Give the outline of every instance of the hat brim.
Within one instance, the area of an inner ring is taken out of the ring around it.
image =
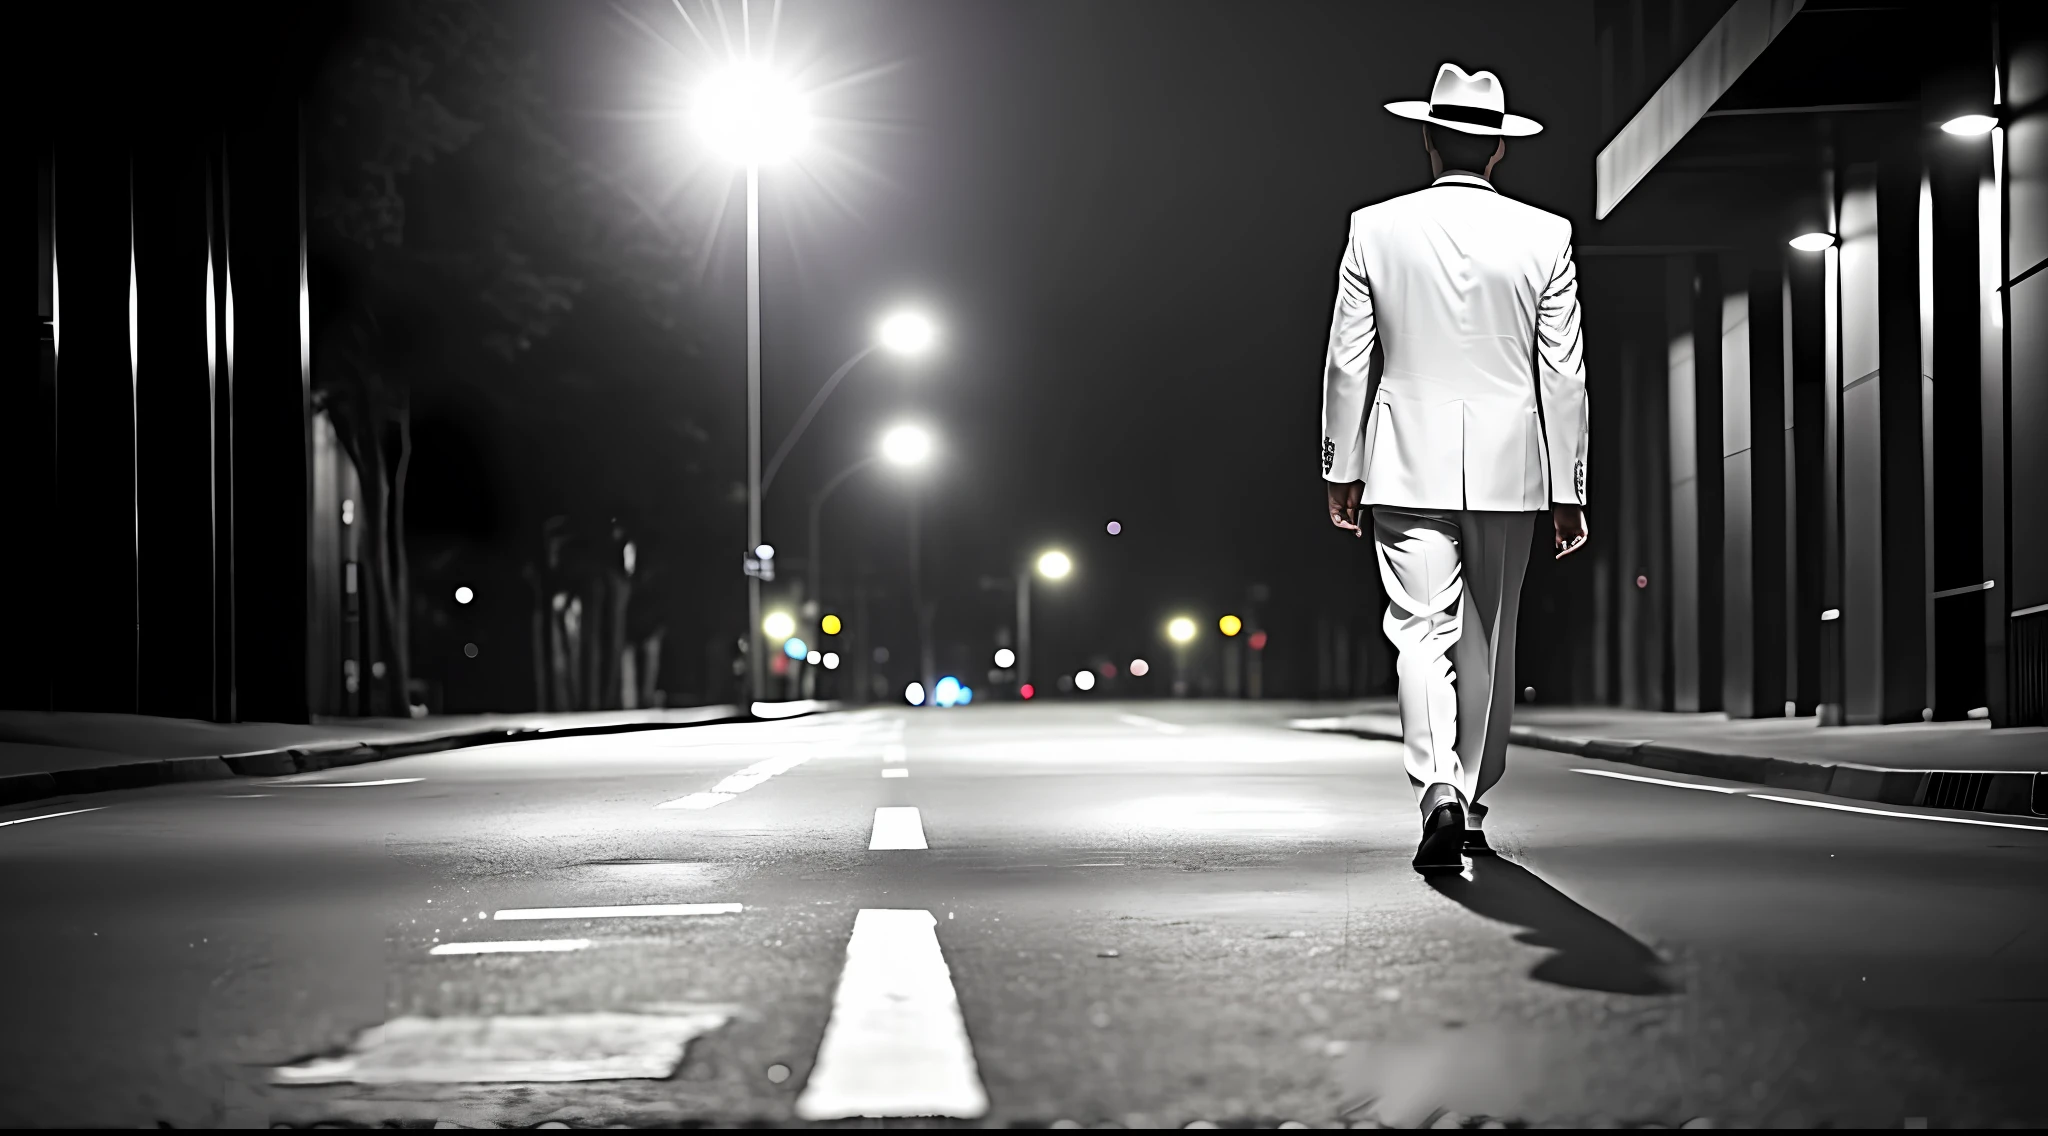
[[[1539,133],[1543,128],[1541,124],[1524,116],[1505,114],[1501,127],[1495,128],[1438,118],[1430,115],[1430,105],[1427,101],[1415,100],[1386,103],[1384,108],[1397,116],[1474,135],[1489,136],[1524,137]]]

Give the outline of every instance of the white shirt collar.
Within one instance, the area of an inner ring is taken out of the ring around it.
[[[1477,187],[1497,192],[1487,179],[1477,174],[1461,171],[1447,171],[1433,181],[1431,186],[1456,185]]]

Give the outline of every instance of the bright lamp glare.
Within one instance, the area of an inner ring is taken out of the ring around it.
[[[835,652],[825,652],[822,658],[823,665],[828,670],[836,670],[840,665],[840,656]]]
[[[1961,136],[1979,136],[1989,133],[1997,124],[1997,120],[1989,115],[1972,115],[1960,116],[1943,123],[1941,129],[1949,134]]]
[[[1041,555],[1037,562],[1037,571],[1049,579],[1062,579],[1071,573],[1072,562],[1065,553],[1057,551],[1050,551]]]
[[[737,164],[754,165],[776,162],[794,155],[808,134],[810,121],[805,99],[791,84],[759,64],[739,63],[713,75],[697,92],[693,114],[697,129],[720,155]]]
[[[1233,614],[1225,614],[1219,621],[1219,629],[1225,637],[1234,637],[1242,630],[1243,624],[1241,618]]]
[[[1814,232],[1795,237],[1789,243],[1791,247],[1799,251],[1814,252],[1825,250],[1835,244],[1835,239],[1830,233]]]
[[[768,614],[763,621],[763,630],[771,639],[786,639],[795,633],[795,620],[788,612],[776,611]]]
[[[1083,692],[1092,690],[1096,683],[1095,675],[1091,671],[1083,670],[1075,674],[1074,679],[1075,686]]]
[[[952,676],[945,676],[938,680],[934,689],[934,701],[942,708],[954,706],[958,701],[963,688],[958,679]]]
[[[931,347],[936,337],[936,330],[931,321],[921,314],[913,312],[901,312],[890,316],[881,325],[879,337],[883,345],[892,352],[903,355],[919,355]]]
[[[994,654],[994,663],[997,668],[1010,668],[1015,663],[1015,654],[1010,648],[1000,648]]]
[[[923,705],[925,698],[925,693],[922,684],[918,682],[911,682],[904,688],[904,696],[907,703],[914,706]]]
[[[1149,671],[1149,663],[1141,658],[1132,660],[1129,666],[1129,673],[1135,677],[1144,677]]]
[[[894,464],[905,466],[917,465],[926,460],[932,449],[931,435],[919,427],[906,425],[893,428],[884,435],[881,446],[884,457]]]
[[[1187,643],[1195,637],[1196,631],[1196,623],[1189,617],[1177,617],[1170,621],[1167,629],[1170,638],[1177,643]]]
[[[475,594],[472,588],[466,585],[455,588],[454,597],[458,604],[467,605],[473,601]]]
[[[793,637],[786,640],[783,645],[783,653],[788,657],[795,660],[804,660],[810,652],[807,644],[800,638]]]
[[[822,663],[823,659],[822,653],[814,649],[807,652],[806,657],[806,662],[810,665],[818,665]]]

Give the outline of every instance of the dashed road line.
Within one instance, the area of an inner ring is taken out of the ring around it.
[[[1164,734],[1177,735],[1185,732],[1185,727],[1145,716],[1133,714],[1119,714],[1118,720],[1128,725],[1157,731]]]
[[[1726,794],[1736,794],[1744,791],[1738,788],[1697,784],[1617,772],[1573,767],[1572,772],[1589,775],[1617,779]]]
[[[494,941],[439,944],[432,948],[429,953],[436,956],[502,953],[542,953],[575,951],[587,948],[592,944],[590,939],[566,939],[562,940]]]
[[[908,778],[911,772],[906,768],[886,768],[881,771],[881,776],[885,779],[897,779]]]
[[[708,792],[695,793],[656,805],[655,808],[704,809],[721,804],[807,761],[812,754],[806,752],[758,761],[723,779]]]
[[[875,812],[869,850],[924,850],[929,848],[922,826],[919,810],[915,807],[878,807]]]
[[[899,764],[905,762],[907,758],[907,750],[905,746],[898,744],[892,744],[884,748],[883,758],[884,762],[890,764]]]
[[[1796,805],[1885,817],[2026,830],[2048,833],[2048,826],[2034,825],[1884,810],[1756,793],[1748,793],[1751,798]]]
[[[500,920],[575,919],[639,917],[673,917],[736,914],[743,910],[742,903],[717,903],[653,904],[499,910],[492,918]]]
[[[22,818],[0,822],[0,827],[4,827],[46,819],[53,819],[59,817],[79,814],[103,809],[108,806],[97,806],[88,808]]]
[[[974,1119],[989,1109],[953,984],[936,933],[936,920],[929,910],[862,909],[857,914],[844,966],[814,1067],[795,1108],[800,1119],[933,1116]]]

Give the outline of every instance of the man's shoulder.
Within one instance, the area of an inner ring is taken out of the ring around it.
[[[1357,207],[1349,214],[1353,220],[1391,219],[1411,211],[1446,209],[1490,208],[1512,213],[1531,222],[1568,229],[1571,225],[1569,218],[1511,196],[1498,190],[1474,185],[1431,185],[1415,189]]]

